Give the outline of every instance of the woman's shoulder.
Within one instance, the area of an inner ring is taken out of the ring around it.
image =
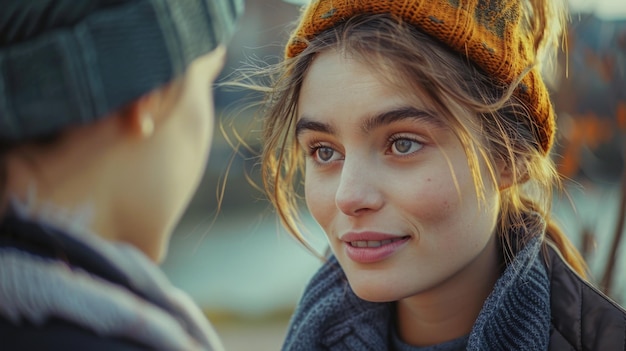
[[[184,349],[198,337],[198,342],[210,344],[213,337],[199,310],[193,306],[165,281],[160,281],[154,272],[130,260],[125,265],[119,264],[89,245],[36,223],[12,219],[0,220],[0,327],[0,350],[6,345],[12,350],[139,350],[141,345],[152,346],[161,345],[165,348]]]
[[[75,278],[89,278],[97,276],[91,268],[99,266],[96,255],[86,255],[90,260],[80,259],[82,246],[68,240],[36,222],[9,217],[0,221],[0,287],[3,291],[0,303],[4,304],[0,311],[0,349],[21,350],[143,350],[138,344],[128,340],[100,336],[92,330],[70,318],[60,318],[61,315],[71,314],[59,300],[76,301],[84,301],[71,287],[87,283],[86,279],[79,279],[74,282]],[[65,284],[70,280],[74,284]]]
[[[561,349],[556,345],[568,345],[568,349],[584,350],[626,350],[626,310],[572,270],[554,247],[547,245],[546,263],[550,279],[552,332],[551,341],[551,349]]]

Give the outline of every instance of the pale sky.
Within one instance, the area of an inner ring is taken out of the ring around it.
[[[579,9],[588,12],[593,12],[599,17],[605,19],[626,19],[626,0],[569,0],[570,6],[573,11]]]

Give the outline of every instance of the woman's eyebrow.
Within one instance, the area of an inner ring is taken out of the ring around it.
[[[363,122],[361,128],[363,132],[367,134],[372,130],[392,123],[408,119],[418,120],[435,125],[437,127],[443,127],[442,121],[438,119],[430,112],[412,107],[400,107],[374,115]],[[305,131],[315,131],[330,134],[335,134],[335,131],[331,124],[315,121],[303,115],[296,124],[295,132],[297,137]]]
[[[399,108],[393,109],[373,116],[365,120],[362,124],[361,128],[364,133],[368,133],[372,130],[392,123],[408,119],[413,119],[418,120],[435,125],[437,127],[442,127],[443,125],[442,121],[438,119],[430,112],[412,107],[401,107]]]
[[[297,137],[302,133],[306,131],[314,131],[321,132],[329,134],[334,134],[334,128],[330,124],[314,121],[303,115],[299,120],[296,125],[295,132]]]

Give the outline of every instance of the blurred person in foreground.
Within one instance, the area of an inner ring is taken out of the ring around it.
[[[214,330],[190,298],[170,284],[156,265],[164,258],[171,233],[193,195],[205,169],[212,138],[214,119],[212,84],[223,66],[225,51],[223,44],[231,35],[243,7],[238,0],[58,0],[40,1],[0,0],[0,348],[6,350],[219,350],[223,348]]]
[[[288,230],[306,246],[298,216],[299,193],[302,177],[307,208],[326,234],[332,254],[309,283],[292,318],[283,350],[626,350],[626,312],[585,280],[586,266],[580,254],[549,216],[553,189],[561,184],[550,155],[555,133],[555,113],[540,72],[542,61],[556,48],[566,12],[561,1],[543,0],[418,0],[396,1],[366,0],[313,0],[306,6],[286,47],[285,61],[256,74],[273,76],[270,89],[247,82],[254,88],[268,92],[263,111],[264,125],[263,173],[266,190]]]

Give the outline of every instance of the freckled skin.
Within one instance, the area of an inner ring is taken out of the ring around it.
[[[351,287],[361,298],[372,301],[403,301],[414,307],[428,303],[468,302],[482,301],[495,282],[498,254],[493,233],[498,211],[499,195],[495,184],[486,184],[485,202],[479,205],[463,146],[450,130],[413,122],[403,122],[380,127],[365,135],[360,127],[364,118],[388,109],[413,103],[402,94],[386,85],[369,69],[358,62],[331,50],[316,57],[303,83],[299,103],[299,115],[333,126],[334,134],[312,131],[303,132],[298,141],[306,150],[311,142],[323,142],[343,156],[341,160],[320,168],[311,157],[306,160],[305,190],[307,204],[311,213],[324,230],[333,251],[347,275]],[[352,261],[345,253],[345,244],[338,239],[348,231],[373,231],[410,237],[409,242],[392,256],[379,262],[365,264]],[[400,158],[385,152],[389,136],[397,133],[422,138],[424,146],[409,156]],[[481,291],[474,293],[468,286],[473,282],[481,285]],[[454,168],[459,192],[455,185],[450,165]],[[435,136],[438,143],[431,142]],[[429,106],[416,106],[425,109]]]

